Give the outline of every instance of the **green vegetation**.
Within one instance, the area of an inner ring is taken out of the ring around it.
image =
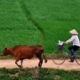
[[[80,0],[0,0],[0,54],[4,48],[4,47],[8,46],[12,46],[20,44],[32,45],[35,44],[40,44],[44,46],[45,53],[48,54],[52,52],[53,52],[56,47],[57,43],[58,40],[62,40],[64,41],[70,37],[69,30],[73,29],[74,28],[80,33],[80,28],[79,30],[80,22]],[[49,73],[47,74],[48,69],[41,69],[40,71],[39,78],[42,80],[80,80],[80,72],[78,71],[70,71],[58,70],[50,69]],[[32,80],[33,76],[32,70],[28,69],[30,70],[25,71],[21,71],[18,69],[9,69],[4,68],[0,69],[0,80]],[[78,35],[80,36],[80,34]]]
[[[0,53],[6,45],[8,46],[12,46],[20,44],[24,44],[28,45],[39,44],[43,45],[45,50],[45,53],[49,53],[53,52],[53,51],[56,47],[57,42],[58,40],[62,40],[64,41],[70,37],[69,30],[73,29],[74,27],[80,33],[79,27],[80,23],[80,0],[65,0],[67,1],[61,0],[12,0],[14,1],[8,0],[1,0],[0,3]]]
[[[80,72],[78,71],[67,71],[63,70],[51,69],[50,70],[46,68],[42,68],[41,70],[40,68],[38,79],[43,80],[80,80]],[[0,71],[0,80],[35,80],[33,79],[34,77],[34,73],[35,75],[34,68],[32,69],[18,70],[20,69],[11,69],[1,68]]]

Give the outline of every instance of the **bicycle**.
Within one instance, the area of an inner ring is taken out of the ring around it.
[[[57,49],[52,53],[52,60],[55,64],[60,65],[64,63],[66,59],[70,57],[70,54],[64,50],[64,42],[59,40],[57,45]],[[79,62],[80,58],[80,53],[79,55],[80,51],[80,48],[77,52],[76,50],[75,57],[75,59],[76,63],[80,65],[80,60]]]

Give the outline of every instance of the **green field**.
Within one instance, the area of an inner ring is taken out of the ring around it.
[[[64,41],[71,37],[70,36],[69,31],[74,28],[80,33],[80,5],[80,0],[0,0],[0,54],[4,48],[4,47],[8,46],[11,47],[17,45],[21,45],[19,44],[25,45],[23,44],[30,45],[41,44],[44,48],[45,53],[46,55],[51,53],[55,50],[57,43],[58,40],[62,40]],[[48,74],[45,73],[49,70],[48,69],[44,69],[42,68],[39,73],[39,78],[42,80],[80,80],[80,71],[68,71],[51,69],[50,70]],[[12,69],[0,68],[0,80],[32,80],[34,72],[31,71],[34,71],[30,69],[25,71],[21,71],[18,69]],[[66,45],[66,49],[67,47],[69,45]],[[79,38],[80,36],[80,34],[79,33]]]
[[[32,45],[35,44],[40,44],[44,46],[45,53],[51,53],[56,47],[56,46],[58,40],[63,40],[63,41],[67,40],[70,36],[69,31],[70,30],[74,28],[80,33],[80,29],[79,31],[80,25],[80,0],[12,0],[1,0],[0,3],[0,52],[2,51],[5,46],[12,46],[20,44]]]

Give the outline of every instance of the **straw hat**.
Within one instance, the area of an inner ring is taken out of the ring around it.
[[[74,29],[70,30],[72,31],[68,31],[72,34],[76,34],[77,36],[78,32]]]

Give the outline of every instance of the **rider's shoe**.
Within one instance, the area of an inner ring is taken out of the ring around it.
[[[74,62],[74,60],[70,60],[69,62]]]
[[[70,58],[70,61],[68,62],[74,62],[74,58]]]
[[[70,56],[70,61],[68,62],[74,62],[75,57],[73,55],[71,58]]]

